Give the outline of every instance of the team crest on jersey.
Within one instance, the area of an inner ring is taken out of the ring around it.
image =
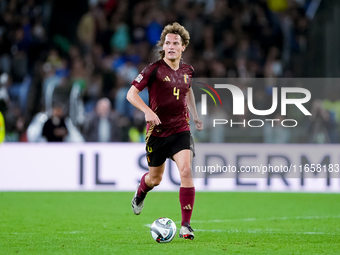
[[[140,83],[140,82],[143,78],[142,74],[139,74],[135,79],[136,82]]]
[[[189,76],[186,74],[184,74],[184,82],[187,83],[189,82]]]

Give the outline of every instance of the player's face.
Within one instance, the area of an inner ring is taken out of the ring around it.
[[[177,60],[181,58],[181,55],[185,48],[184,44],[183,46],[182,44],[182,40],[179,34],[170,34],[170,33],[166,35],[165,40],[163,45],[163,49],[165,52],[165,58],[172,61]]]

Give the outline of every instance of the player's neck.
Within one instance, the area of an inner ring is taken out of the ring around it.
[[[169,66],[171,68],[174,70],[178,70],[179,69],[180,59],[170,60],[165,57],[163,59]]]

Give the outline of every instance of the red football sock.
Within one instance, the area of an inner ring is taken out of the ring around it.
[[[195,188],[193,187],[188,187],[190,188],[184,187],[180,187],[179,196],[180,203],[181,207],[182,219],[181,226],[184,226],[186,222],[187,223],[190,224],[190,220],[192,215],[193,205],[194,207],[195,193]]]
[[[137,195],[141,197],[142,198],[144,198],[145,197],[147,192],[153,189],[154,188],[149,187],[145,182],[145,176],[149,173],[147,173],[143,175],[140,182],[140,185],[138,189]]]

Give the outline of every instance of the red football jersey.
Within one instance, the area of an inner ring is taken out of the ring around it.
[[[187,93],[190,87],[194,72],[193,67],[181,61],[178,70],[173,70],[163,59],[155,62],[147,66],[136,78],[132,83],[140,92],[147,86],[149,93],[149,106],[158,116],[162,124],[154,126],[147,125],[147,140],[150,135],[160,137],[166,137],[170,135],[185,131],[190,131],[189,122],[189,113],[187,107]]]

